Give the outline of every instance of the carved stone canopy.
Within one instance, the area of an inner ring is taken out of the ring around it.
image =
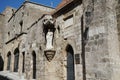
[[[47,15],[44,15],[42,23],[43,23],[43,31],[45,34],[46,35],[48,31],[53,32],[55,31],[54,21],[55,22],[53,18],[50,14],[45,14]]]
[[[44,16],[43,20],[43,24],[44,28],[54,28],[54,21],[52,16],[47,14],[47,15]]]

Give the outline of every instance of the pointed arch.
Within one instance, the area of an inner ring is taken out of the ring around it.
[[[32,51],[32,55],[33,65],[32,63],[33,67],[33,79],[36,79],[36,52],[34,51]]]
[[[75,76],[74,67],[74,51],[71,45],[69,43],[66,48],[67,56],[67,80],[75,80]]]
[[[17,47],[14,51],[14,72],[18,72],[19,60],[19,49]]]
[[[11,58],[11,54],[10,50],[7,54],[7,70],[10,70]]]
[[[3,71],[4,65],[4,61],[2,56],[0,52],[0,71]]]

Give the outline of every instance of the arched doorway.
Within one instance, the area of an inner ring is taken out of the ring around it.
[[[4,61],[2,55],[1,57],[1,52],[0,54],[0,71],[3,71],[4,65]]]
[[[10,70],[11,58],[11,52],[9,51],[7,55],[7,70]]]
[[[18,72],[18,68],[19,60],[19,49],[17,47],[14,52],[14,72]]]
[[[74,53],[73,49],[71,45],[69,45],[66,47],[67,57],[67,80],[75,80],[75,76],[74,73],[75,75],[74,68]]]
[[[33,66],[33,79],[36,79],[36,54],[34,50],[32,53]]]

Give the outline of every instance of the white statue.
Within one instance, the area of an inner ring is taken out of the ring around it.
[[[43,19],[43,24],[45,31],[46,38],[45,36],[46,40],[46,50],[53,49],[53,34],[54,36],[53,32],[54,34],[53,28],[54,30],[54,26],[52,25],[54,25],[54,21],[52,16],[48,14],[46,14]]]
[[[47,40],[46,45],[46,49],[52,49],[53,47],[52,43],[53,37],[53,32],[49,31],[48,31],[46,35],[46,42]]]

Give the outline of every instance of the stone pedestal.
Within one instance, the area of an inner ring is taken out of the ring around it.
[[[44,53],[46,57],[49,62],[54,58],[55,54],[56,51],[52,49],[48,50],[45,50]]]

